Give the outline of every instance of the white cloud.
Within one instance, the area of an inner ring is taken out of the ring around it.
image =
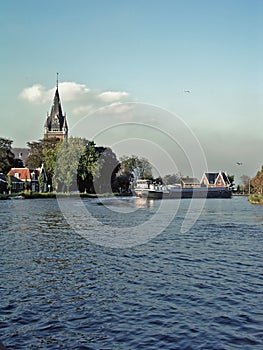
[[[129,96],[128,92],[122,91],[107,91],[99,93],[95,91],[93,91],[84,84],[73,82],[61,82],[59,85],[59,90],[61,98],[63,102],[69,102],[81,100],[86,100],[90,105],[93,102],[97,104],[99,103],[98,107],[100,107],[102,103],[110,103],[117,102]],[[35,84],[31,86],[24,89],[20,94],[20,98],[21,98],[30,103],[34,103],[41,104],[50,102],[53,98],[55,90],[55,87],[51,89],[46,89],[43,85],[39,84]],[[79,107],[80,109],[83,107]]]
[[[121,99],[129,96],[130,95],[126,92],[122,91],[107,91],[99,94],[98,97],[101,101],[109,103],[114,102],[121,100]]]
[[[30,87],[26,88],[21,92],[20,97],[25,100],[31,103],[44,103],[51,99],[52,94],[50,90],[49,91],[45,91],[44,87],[42,85],[38,84],[35,84]]]
[[[96,108],[92,105],[82,105],[84,106],[79,106],[73,109],[72,112],[73,115],[81,116],[89,114],[95,111],[98,108]]]
[[[114,115],[120,115],[125,114],[132,111],[134,106],[134,105],[129,103],[125,103],[115,102],[100,109],[101,113],[104,113]]]
[[[61,96],[63,96],[63,101],[67,102],[72,101],[74,101],[86,96],[90,91],[90,89],[84,84],[80,84],[73,82],[63,82],[59,84],[59,91]]]
[[[35,84],[30,87],[26,88],[20,93],[20,97],[30,103],[40,103],[38,104],[46,103],[52,101],[55,92],[55,88],[47,90],[45,87],[40,84]],[[86,96],[90,91],[90,90],[85,84],[81,84],[73,82],[63,82],[59,84],[59,91],[61,96],[63,96],[63,101],[67,102],[71,101],[75,101],[80,99]]]
[[[104,113],[103,107],[106,107],[105,112],[106,114],[106,111],[112,114],[124,115],[127,117],[126,114],[131,108],[124,105],[121,102],[126,99],[130,95],[124,91],[101,91],[90,89],[84,84],[73,82],[61,82],[59,85],[59,91],[62,102],[62,104],[67,103],[67,115],[72,115],[81,117],[89,115],[98,111],[98,114]],[[32,104],[45,104],[49,107],[52,103],[56,87],[47,90],[42,84],[35,84],[24,89],[19,96],[24,100]]]

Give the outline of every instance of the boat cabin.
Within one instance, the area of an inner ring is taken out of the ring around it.
[[[201,180],[201,186],[212,187],[227,187],[231,186],[231,184],[225,172],[220,171],[218,172],[214,172],[204,173],[204,174]]]
[[[181,180],[182,188],[195,188],[200,187],[200,181],[196,178],[188,177],[188,176],[186,177],[182,177]]]

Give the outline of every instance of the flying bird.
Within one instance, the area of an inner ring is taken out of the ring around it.
[[[190,93],[192,91],[188,90],[184,90],[185,93]]]
[[[241,162],[236,162],[237,165],[243,165],[243,163]]]

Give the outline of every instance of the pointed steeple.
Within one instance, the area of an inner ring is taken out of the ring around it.
[[[57,86],[55,93],[53,101],[53,103],[51,111],[50,116],[54,118],[56,116],[60,118],[63,117],[63,114],[60,99],[58,88]]]
[[[63,139],[67,138],[68,132],[68,128],[66,120],[66,115],[63,115],[63,113],[59,94],[58,87],[58,74],[57,72],[57,77],[56,88],[50,115],[48,115],[44,126],[44,137],[45,139],[52,138],[56,138]]]

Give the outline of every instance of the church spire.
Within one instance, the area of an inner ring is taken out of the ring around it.
[[[63,115],[63,113],[59,94],[58,87],[58,72],[57,74],[56,85],[56,89],[51,110],[50,115],[47,116],[46,122],[44,128],[44,139],[51,138],[67,139],[68,132],[68,128],[66,119],[66,115]]]

